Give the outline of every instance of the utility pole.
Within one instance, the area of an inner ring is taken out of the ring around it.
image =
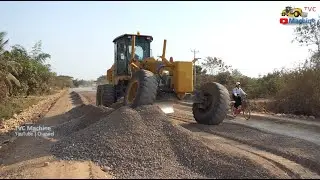
[[[196,61],[200,59],[201,58],[196,58],[196,54],[200,52],[199,51],[195,49],[191,50],[192,54],[193,52],[194,58],[193,56],[193,61],[192,61],[194,65],[194,69],[193,67],[194,71],[194,86],[196,86]]]
[[[196,59],[196,54],[200,52],[199,51],[195,49],[192,50],[191,48],[191,51],[194,55],[193,61],[194,60]]]

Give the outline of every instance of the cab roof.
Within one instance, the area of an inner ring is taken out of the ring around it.
[[[148,35],[144,35],[130,34],[125,34],[121,35],[117,37],[113,40],[113,44],[114,43],[120,39],[126,37],[132,36],[136,36],[137,38],[137,36],[147,38],[149,37],[150,38],[150,42],[154,41],[153,40],[153,37]]]

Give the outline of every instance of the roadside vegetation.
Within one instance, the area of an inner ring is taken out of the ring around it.
[[[41,95],[48,95],[56,92],[62,89],[73,86],[72,77],[68,76],[59,76],[51,70],[50,65],[47,60],[51,58],[50,54],[43,52],[41,46],[42,45],[41,41],[37,42],[32,48],[30,52],[20,45],[9,46],[9,40],[6,36],[6,32],[0,32],[0,121],[9,117],[36,103],[44,97]]]
[[[294,69],[286,69],[276,70],[273,72],[258,78],[252,78],[242,75],[240,71],[225,64],[221,59],[214,57],[207,57],[202,65],[197,66],[197,80],[196,88],[205,82],[216,81],[226,86],[231,91],[234,86],[235,82],[240,81],[242,86],[249,96],[250,99],[267,99],[259,103],[253,103],[255,110],[269,112],[290,114],[310,116],[320,117],[320,36],[320,24],[309,24],[298,27],[294,30],[296,36],[292,42],[297,43],[303,46],[309,46],[310,50],[311,56]]]

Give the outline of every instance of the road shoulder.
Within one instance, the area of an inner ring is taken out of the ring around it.
[[[50,152],[50,146],[60,138],[58,137],[51,138],[35,137],[18,137],[16,140],[10,143],[4,148],[0,149],[0,157],[3,161],[0,167],[0,178],[111,178],[111,176],[100,169],[101,168],[90,161],[63,161],[55,159]],[[68,119],[66,112],[72,109],[71,96],[69,93],[64,93],[56,102],[44,116],[36,123],[54,126]]]

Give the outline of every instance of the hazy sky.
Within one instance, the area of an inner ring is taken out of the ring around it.
[[[112,65],[114,57],[112,40],[117,36],[126,33],[135,33],[139,30],[141,34],[153,35],[154,39],[152,46],[154,56],[161,55],[163,39],[167,39],[167,59],[171,56],[176,60],[192,61],[193,55],[189,49],[194,48],[199,49],[198,57],[215,56],[222,58],[225,62],[240,70],[245,75],[256,77],[260,74],[265,74],[283,66],[290,67],[295,63],[306,58],[308,54],[307,49],[291,43],[293,36],[293,27],[280,25],[279,21],[281,10],[288,5],[297,7],[312,6],[317,6],[320,12],[320,3],[315,1],[311,2],[201,2],[88,2],[69,2],[57,1],[55,2],[0,2],[0,31],[6,31],[10,40],[10,45],[21,44],[29,50],[36,41],[42,40],[44,51],[52,55],[52,59],[48,61],[57,73],[84,79],[95,79],[99,76],[106,73],[107,69]],[[309,16],[316,16],[316,13],[309,13]]]

